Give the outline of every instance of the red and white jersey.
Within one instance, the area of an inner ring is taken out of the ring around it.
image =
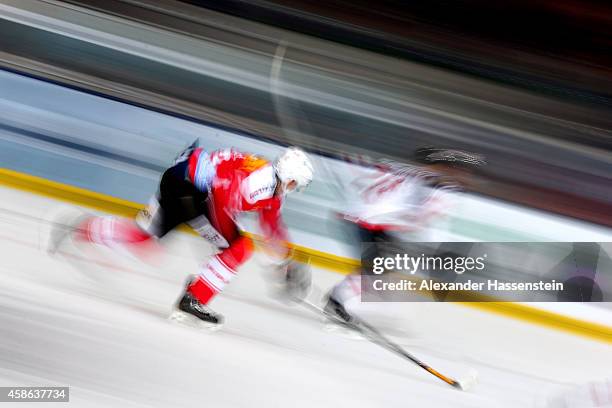
[[[357,176],[349,186],[350,195],[347,208],[342,212],[344,218],[369,230],[388,231],[417,231],[424,227],[435,218],[445,212],[450,203],[450,193],[456,189],[450,186],[432,186],[431,181],[436,178],[436,174],[424,170],[418,167],[405,165],[387,164],[366,168],[362,167],[358,171]]]
[[[249,211],[255,211],[259,212],[260,226],[262,231],[267,238],[286,240],[287,236],[286,228],[282,222],[280,212],[282,204],[282,197],[274,195],[278,181],[272,164],[266,160],[250,154],[246,154],[232,149],[224,149],[211,152],[207,152],[200,148],[196,148],[188,159],[188,176],[191,182],[200,190],[207,191],[212,195],[212,199],[223,202],[225,211],[234,219],[240,212]]]

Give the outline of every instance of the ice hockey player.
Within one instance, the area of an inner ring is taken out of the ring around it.
[[[471,182],[473,169],[486,163],[481,155],[459,150],[427,147],[416,150],[414,159],[419,165],[411,165],[385,160],[377,162],[358,160],[364,172],[356,177],[349,185],[348,206],[339,214],[346,221],[356,248],[361,249],[361,243],[388,243],[398,239],[401,234],[417,234],[427,230],[428,225],[445,213],[450,201],[450,195]],[[348,322],[353,318],[348,305],[359,300],[361,293],[361,281],[359,273],[347,276],[330,291],[325,307],[326,311]],[[369,251],[378,251],[377,245],[371,245]],[[377,254],[367,254],[366,258],[377,256]],[[421,233],[420,240],[427,241]]]
[[[186,223],[218,248],[219,252],[201,266],[198,274],[189,281],[177,305],[179,311],[198,318],[204,326],[213,327],[222,324],[222,316],[214,312],[208,305],[215,296],[223,290],[236,274],[238,268],[247,261],[253,251],[253,241],[240,233],[235,220],[239,212],[252,211],[258,212],[261,230],[269,247],[274,248],[277,268],[287,268],[290,255],[287,232],[281,217],[281,206],[285,195],[291,191],[300,190],[309,185],[313,178],[313,166],[307,155],[298,147],[290,147],[272,163],[260,157],[230,149],[209,152],[194,144],[181,154],[173,166],[166,170],[161,178],[158,192],[146,209],[142,210],[134,220],[108,216],[102,217],[88,217],[80,221],[72,233],[72,239],[115,247],[119,245],[131,245],[155,238],[160,238],[182,223]],[[63,238],[59,232],[51,244],[57,246]]]

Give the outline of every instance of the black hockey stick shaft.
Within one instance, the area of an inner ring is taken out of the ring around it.
[[[371,325],[360,319],[358,319],[353,322],[347,322],[327,312],[318,306],[306,300],[300,300],[301,304],[317,312],[322,313],[325,317],[334,322],[358,332],[376,344],[404,358],[409,360],[433,375],[455,388],[462,389],[459,382],[449,377],[442,374],[412,355],[397,344],[391,341]]]
[[[456,388],[461,388],[460,383],[457,381],[449,377],[442,374],[417,358],[397,344],[393,342],[383,335],[376,329],[362,319],[357,319],[354,324],[358,329],[361,326],[366,328],[367,333],[366,334],[372,341],[405,358],[408,359],[433,375],[450,385]],[[359,330],[363,333],[365,330]]]

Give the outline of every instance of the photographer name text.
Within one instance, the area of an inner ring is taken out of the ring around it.
[[[440,291],[444,290],[453,291],[553,291],[563,291],[563,283],[554,280],[533,282],[506,282],[490,279],[485,282],[476,282],[469,280],[462,282],[439,282],[432,279],[427,279],[417,282],[405,279],[395,282],[388,282],[382,279],[377,279],[372,282],[372,288],[377,291]]]

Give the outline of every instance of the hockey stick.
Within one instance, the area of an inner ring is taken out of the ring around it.
[[[281,75],[286,53],[290,45],[285,41],[281,40],[276,48],[271,67],[270,74],[270,90],[277,120],[281,126],[281,130],[289,143],[298,146],[306,147],[306,135],[314,136],[314,132],[304,112],[303,113],[295,101],[292,107],[289,102],[289,97],[283,89],[283,83]],[[336,171],[333,171],[328,163],[329,159],[325,159],[318,154],[314,154],[312,158],[316,163],[316,167],[324,172],[325,176],[320,178],[330,181],[330,187],[334,190],[336,196],[340,199],[345,199],[345,186],[339,177]],[[312,153],[320,153],[319,147],[315,146],[316,152]],[[312,141],[307,144],[313,145]]]
[[[347,322],[334,315],[327,312],[322,308],[305,299],[295,299],[302,305],[311,310],[324,315],[328,319],[342,326],[347,327],[361,334],[366,338],[376,344],[404,358],[409,360],[446,383],[453,387],[464,391],[470,388],[476,381],[475,373],[460,381],[451,378],[440,373],[405,350],[400,346],[390,340],[369,324],[361,319],[354,317],[352,322]]]

